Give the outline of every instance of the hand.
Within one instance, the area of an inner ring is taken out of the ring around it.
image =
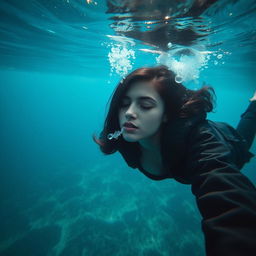
[[[256,92],[255,90],[253,97],[248,100],[252,101],[256,101]]]

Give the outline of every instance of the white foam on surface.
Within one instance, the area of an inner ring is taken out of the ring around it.
[[[206,67],[209,60],[209,55],[213,52],[207,51],[201,51],[191,48],[179,48],[174,50],[170,50],[167,52],[162,52],[156,59],[157,63],[165,65],[176,74],[175,80],[179,83],[186,82],[192,80],[198,80],[199,76],[201,70]]]

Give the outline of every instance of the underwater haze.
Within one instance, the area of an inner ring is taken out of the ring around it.
[[[216,107],[213,113],[208,114],[208,119],[226,122],[235,127],[256,89],[256,1],[230,0],[210,1],[188,0],[184,1],[138,0],[1,0],[0,7],[0,256],[205,256],[204,239],[201,229],[201,218],[189,185],[180,184],[170,178],[160,181],[150,180],[136,169],[129,168],[119,153],[104,156],[92,139],[93,134],[100,135],[108,108],[108,102],[116,85],[128,72],[143,66],[167,65],[176,75],[176,81],[184,83],[189,89],[198,89],[205,83],[214,87],[217,97]],[[256,157],[243,167],[242,171],[256,185]],[[255,140],[250,152],[256,153]]]

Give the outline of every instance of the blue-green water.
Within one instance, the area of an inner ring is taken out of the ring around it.
[[[127,19],[121,24],[114,24],[113,16],[120,14],[106,13],[108,7],[105,1],[56,0],[52,1],[41,0],[27,1],[1,0],[0,10],[0,170],[0,256],[10,256],[80,256],[136,255],[141,256],[204,256],[204,240],[200,224],[201,219],[189,186],[180,184],[172,180],[152,181],[136,170],[128,168],[119,154],[104,156],[92,140],[91,135],[100,133],[107,109],[106,104],[116,84],[125,72],[144,65],[157,65],[160,54],[152,51],[163,51],[160,46],[147,44],[123,32],[140,25],[143,32],[143,24]],[[184,16],[176,20],[175,26],[185,26],[188,21],[204,27],[204,36],[189,46],[180,44],[169,39],[172,44],[167,54],[167,60],[190,61],[190,70],[187,66],[181,71],[188,88],[199,88],[204,81],[216,89],[217,101],[215,112],[208,115],[210,120],[225,121],[236,127],[240,115],[248,105],[248,100],[255,90],[256,70],[256,37],[255,22],[256,6],[255,1],[230,1],[217,2],[202,13],[196,21]],[[241,170],[256,184],[255,158]],[[176,59],[175,50],[186,47],[197,53],[186,59]],[[256,153],[255,141],[250,151]],[[178,4],[173,0],[172,11]],[[191,81],[191,74],[199,77]],[[166,62],[171,65],[175,62]]]

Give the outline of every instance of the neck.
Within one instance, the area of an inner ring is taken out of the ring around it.
[[[149,138],[144,139],[139,141],[140,147],[141,145],[141,150],[145,153],[154,153],[152,154],[159,153],[160,151],[160,133],[156,133],[156,134]]]

